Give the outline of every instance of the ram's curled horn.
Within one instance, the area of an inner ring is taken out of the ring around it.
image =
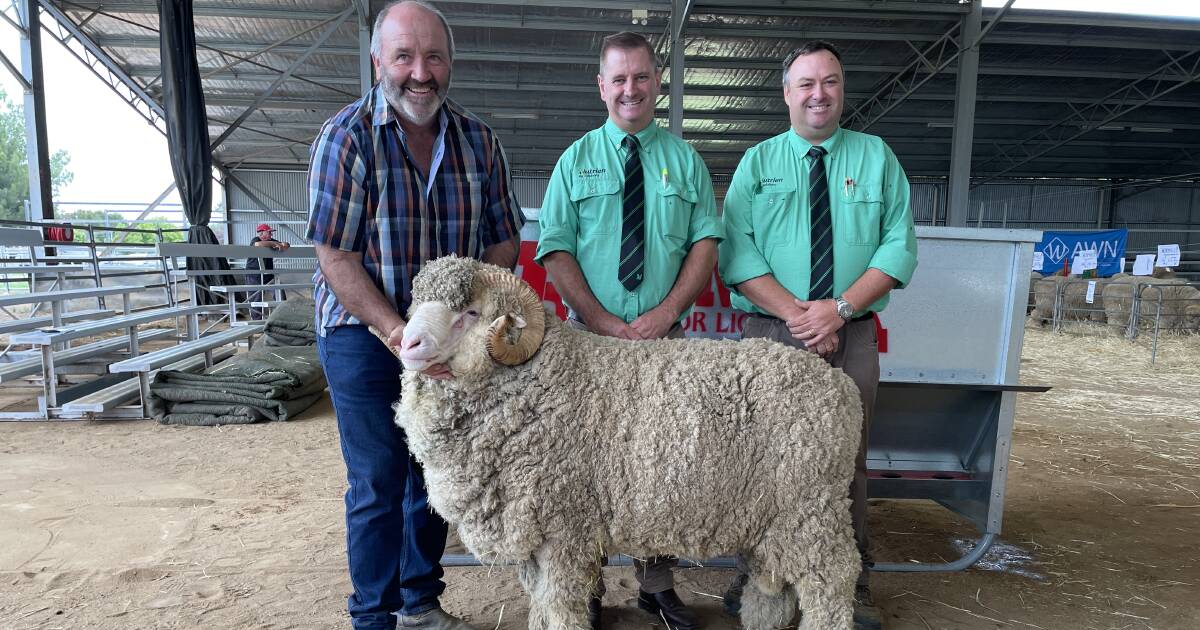
[[[528,284],[511,274],[499,273],[489,273],[483,275],[480,279],[488,290],[512,291],[517,297],[521,314],[515,318],[510,314],[505,314],[496,319],[489,327],[486,345],[489,356],[498,363],[511,366],[521,364],[528,360],[539,348],[545,332],[545,312],[540,300]],[[508,343],[508,328],[514,324],[519,328],[519,335],[515,344]]]
[[[369,332],[382,342],[387,349],[398,357],[399,357],[399,350],[397,347],[393,346],[388,343],[389,335],[385,334],[374,326],[372,325],[368,327]]]

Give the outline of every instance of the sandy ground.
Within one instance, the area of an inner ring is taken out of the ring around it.
[[[326,400],[290,423],[220,428],[162,427],[149,422],[0,423],[0,628],[348,628],[341,495],[345,483],[332,410]],[[1200,573],[1195,548],[1200,519],[1200,337],[1164,343],[1157,366],[1149,366],[1147,349],[1100,337],[1056,334],[1030,329],[1023,359],[1022,381],[1055,386],[1049,394],[1021,394],[1002,541],[981,567],[954,574],[876,574],[873,587],[890,629],[1005,628],[1200,628]],[[949,559],[975,532],[937,505],[909,502],[877,502],[871,514],[878,558],[889,561]],[[485,628],[523,628],[527,603],[511,568],[448,568],[445,607]],[[677,573],[681,595],[703,612],[709,629],[734,628],[711,595],[721,593],[730,575],[717,569],[688,569]],[[608,568],[608,628],[651,628],[655,621],[633,607],[636,585],[628,568]]]

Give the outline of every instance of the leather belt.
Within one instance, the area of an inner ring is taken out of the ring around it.
[[[869,311],[862,315],[852,318],[849,322],[857,322],[868,321],[872,319],[875,313]],[[785,321],[771,315],[758,313],[750,313],[750,316],[762,319],[777,321]]]

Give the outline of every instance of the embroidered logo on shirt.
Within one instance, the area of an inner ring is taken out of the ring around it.
[[[579,176],[582,178],[586,178],[599,177],[607,174],[607,168],[585,168],[579,170]]]
[[[780,184],[784,181],[782,177],[767,177],[760,179],[760,188],[765,187],[772,186]]]

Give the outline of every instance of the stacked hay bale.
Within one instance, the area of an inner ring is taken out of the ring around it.
[[[1103,297],[1109,327],[1115,334],[1127,330],[1131,314],[1135,285],[1139,287],[1141,301],[1138,323],[1140,329],[1153,329],[1157,317],[1159,329],[1167,331],[1195,331],[1200,329],[1200,290],[1175,277],[1129,276],[1122,274],[1114,277],[1105,289]]]

